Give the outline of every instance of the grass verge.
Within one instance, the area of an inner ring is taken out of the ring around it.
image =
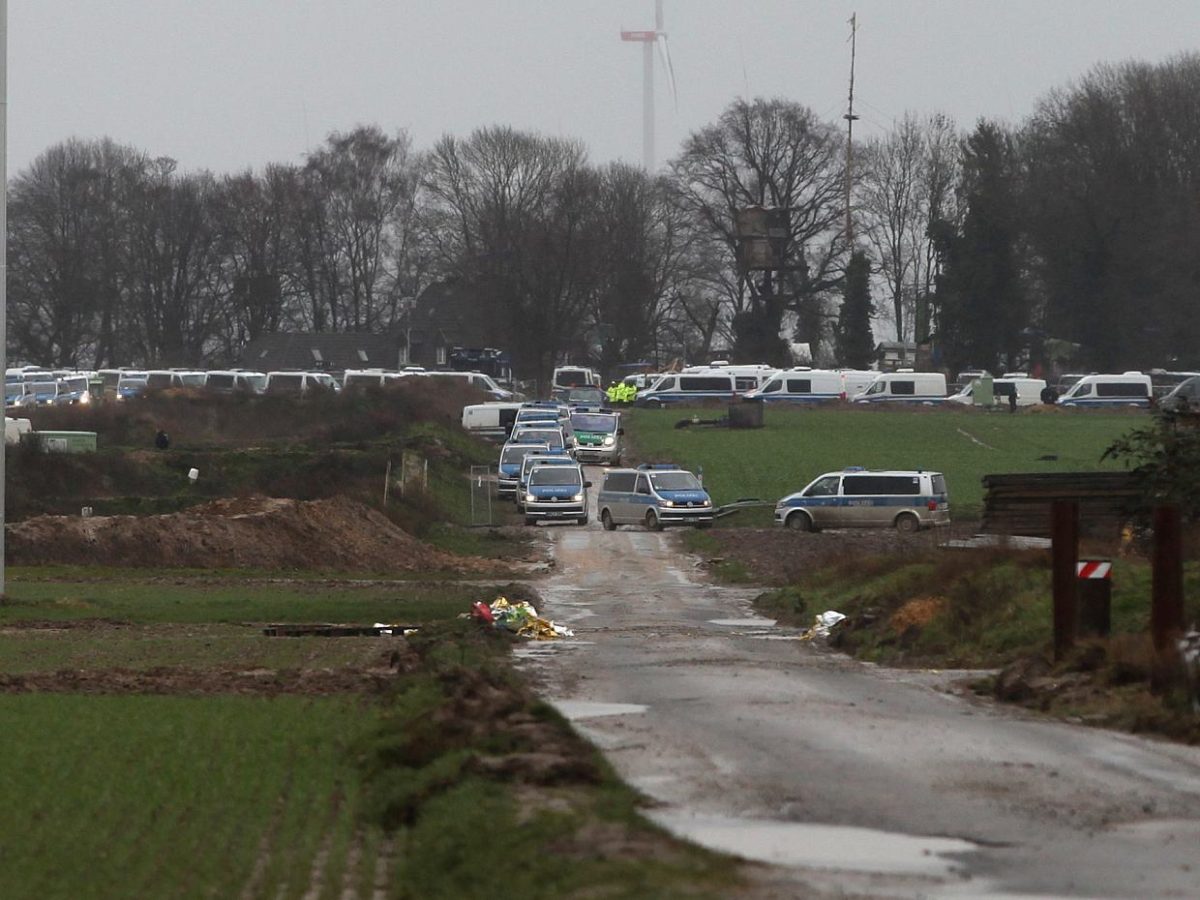
[[[199,574],[121,578],[118,572],[39,570],[37,579],[11,579],[12,601],[0,608],[0,784],[9,822],[22,824],[0,834],[0,895],[6,898],[231,897],[267,898],[723,897],[741,889],[735,862],[672,839],[638,815],[639,800],[556,712],[532,696],[508,661],[512,637],[458,617],[474,599],[521,595],[521,586],[433,585],[308,580],[275,584]],[[268,621],[383,622],[400,616],[420,629],[408,638],[267,638],[252,623]]]

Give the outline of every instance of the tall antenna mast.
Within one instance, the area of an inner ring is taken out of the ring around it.
[[[849,21],[850,27],[851,58],[848,101],[848,111],[843,117],[847,123],[846,168],[845,179],[845,203],[846,217],[845,232],[848,245],[853,245],[852,192],[853,176],[852,172],[853,154],[853,122],[859,118],[853,111],[855,58],[856,54],[856,12]]]

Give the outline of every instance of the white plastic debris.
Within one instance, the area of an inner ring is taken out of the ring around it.
[[[827,639],[834,628],[846,618],[844,614],[832,610],[828,610],[815,617],[814,625],[802,635],[802,640]]]

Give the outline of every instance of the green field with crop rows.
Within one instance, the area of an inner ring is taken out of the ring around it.
[[[974,518],[982,513],[982,476],[995,473],[1084,471],[1115,466],[1111,461],[1101,463],[1101,455],[1117,436],[1150,420],[1145,413],[1084,411],[1034,408],[1016,413],[945,409],[863,409],[829,408],[789,409],[767,407],[763,429],[736,430],[700,425],[676,428],[683,418],[714,419],[724,415],[724,408],[698,409],[632,410],[626,414],[626,434],[639,461],[671,461],[703,473],[704,483],[718,504],[750,496],[772,501],[801,488],[820,473],[851,467],[937,470],[946,474],[955,516]],[[763,513],[723,520],[730,524],[764,524]]]

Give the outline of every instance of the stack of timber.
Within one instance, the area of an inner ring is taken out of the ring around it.
[[[988,475],[983,478],[985,494],[982,528],[983,533],[1043,537],[1050,537],[1050,505],[1057,500],[1076,501],[1079,505],[1079,521],[1082,534],[1113,535],[1118,533],[1137,505],[1141,493],[1129,472],[1082,472],[1078,473],[1039,473]]]

